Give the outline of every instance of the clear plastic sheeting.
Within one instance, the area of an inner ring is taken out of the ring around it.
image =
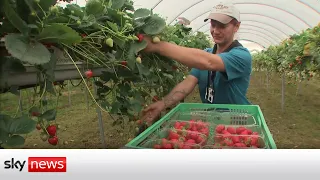
[[[194,32],[201,31],[210,34],[209,28],[210,30],[209,22],[203,22],[210,12],[213,6],[222,1],[225,2],[231,2],[238,8],[241,14],[240,18],[242,22],[239,32],[235,37],[239,40],[246,41],[249,45],[251,47],[250,43],[256,44],[256,48],[257,50],[265,48],[273,44],[277,44],[289,36],[315,26],[320,22],[320,0],[133,0],[135,8],[144,8],[153,9],[153,12],[158,14],[165,18],[168,25],[177,23],[180,17],[185,18],[190,21],[190,26]],[[76,0],[72,3],[76,3],[81,6],[85,6],[86,0]]]
[[[278,44],[284,39],[295,33],[299,33],[303,30],[316,26],[320,21],[320,0],[228,0],[231,2],[238,8],[241,14],[241,19],[242,23],[238,34],[237,35],[237,39],[259,44],[261,47],[267,47],[273,44]],[[210,34],[208,22],[203,22],[210,12],[212,7],[222,1],[210,0],[135,0],[134,4],[136,8],[144,8],[153,9],[154,13],[160,14],[162,16],[167,19],[167,24],[173,24],[177,22],[179,17],[183,17],[189,20],[194,32],[201,31]]]

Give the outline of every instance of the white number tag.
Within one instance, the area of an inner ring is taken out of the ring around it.
[[[211,103],[213,103],[214,97],[214,90],[210,87],[206,89],[205,99],[209,101]]]

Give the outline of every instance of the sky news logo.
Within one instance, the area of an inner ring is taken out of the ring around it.
[[[24,166],[28,166],[28,172],[66,172],[67,165],[66,158],[67,157],[30,157],[28,158],[28,162],[26,165],[26,161],[22,161],[12,158],[9,160],[4,161],[4,169],[13,170],[18,170],[20,173],[26,167]]]

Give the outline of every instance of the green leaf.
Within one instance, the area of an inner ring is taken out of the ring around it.
[[[40,117],[45,119],[49,121],[52,121],[56,119],[56,117],[57,111],[55,109],[51,109],[49,110],[48,110],[40,116]]]
[[[37,122],[29,118],[28,116],[24,115],[23,116],[16,118],[12,120],[9,126],[9,133],[14,134],[27,134],[33,131],[36,127]]]
[[[132,53],[136,54],[142,50],[147,47],[147,43],[144,39],[142,42],[136,42],[131,44],[129,51]]]
[[[119,31],[117,24],[113,23],[109,21],[107,21],[108,26],[114,31],[117,32]]]
[[[92,14],[93,15],[96,17],[98,17],[102,15],[106,12],[106,8],[103,5],[101,1],[97,0],[90,0],[86,3],[85,10],[87,14],[88,15]]]
[[[112,8],[116,9],[120,9],[124,4],[126,1],[127,0],[111,0],[112,2]]]
[[[42,66],[44,70],[44,72],[46,76],[46,80],[48,81],[47,85],[54,82],[55,80],[55,75],[54,71],[56,67],[56,62],[57,60],[56,53],[52,53],[51,56],[51,57],[50,61]],[[50,89],[54,87],[47,87],[47,90],[52,90],[54,89]],[[55,94],[54,91],[53,92],[49,92]]]
[[[143,108],[140,101],[135,100],[134,99],[131,103],[130,109],[135,112],[140,112],[142,109]]]
[[[150,15],[151,11],[149,9],[143,8],[139,8],[141,9],[137,9],[134,13],[134,18],[146,17]]]
[[[150,71],[148,67],[147,67],[142,64],[137,63],[137,66],[140,74],[147,76],[151,75],[150,74]]]
[[[11,58],[8,59],[11,61],[11,65],[10,68],[11,72],[19,73],[23,72],[27,72],[26,71],[25,65],[24,67],[23,64],[17,59],[11,57]]]
[[[5,143],[9,137],[9,133],[5,132],[7,131],[2,131],[1,129],[0,134],[0,144],[3,143]]]
[[[76,17],[81,18],[84,16],[84,13],[79,5],[75,4],[69,4],[66,6],[66,10],[70,11],[70,14],[73,10],[73,14],[72,15]]]
[[[3,131],[7,132],[9,131],[9,127],[12,120],[10,116],[6,115],[0,114],[0,130]]]
[[[5,41],[5,45],[9,53],[14,57],[22,61],[30,64],[35,65],[43,64],[49,62],[51,57],[50,53],[46,47],[40,43],[36,42],[31,42],[25,37],[19,34],[11,34],[6,36]]]
[[[15,11],[12,7],[9,2],[9,0],[4,0],[4,5],[3,9],[5,14],[6,14],[6,18],[8,18],[8,19],[14,27],[18,29],[22,34],[27,35],[29,33],[29,29],[26,22],[20,18],[20,17]]]
[[[22,136],[18,135],[14,135],[8,138],[6,143],[5,144],[6,146],[13,147],[20,146],[24,145],[25,141],[25,140]]]
[[[166,24],[165,20],[160,17],[154,15],[154,16],[149,17],[151,18],[146,19],[146,20],[145,24],[146,23],[143,28],[143,30],[146,34],[151,35],[155,35],[161,33],[164,28],[165,28]]]
[[[106,71],[102,71],[102,73],[100,77],[100,79],[106,83],[110,80],[113,79],[115,79],[115,75],[111,72]]]
[[[134,11],[134,7],[132,3],[130,2],[125,2],[124,6],[122,7],[125,11],[126,10]]]
[[[124,37],[120,37],[116,36],[113,38],[114,43],[118,45],[120,48],[124,48],[125,44],[125,42],[126,42]]]
[[[65,25],[61,24],[52,24],[52,25],[45,27],[41,33],[37,36],[38,41],[56,43],[63,43],[69,45],[77,44],[81,42],[81,36],[75,31],[71,28]]]
[[[40,0],[40,3],[39,3],[41,7],[44,11],[48,11],[50,8],[50,7],[55,5],[57,1],[58,0]]]
[[[121,106],[122,105],[118,102],[116,101],[112,103],[112,108],[110,112],[111,114],[115,114],[118,113],[119,110]]]
[[[98,24],[96,23],[96,19],[95,16],[94,16],[91,14],[87,16],[84,16],[80,26],[78,27],[81,28],[85,28],[90,26]]]

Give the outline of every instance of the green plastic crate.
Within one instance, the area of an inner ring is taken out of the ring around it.
[[[272,136],[266,123],[262,111],[258,105],[235,105],[213,104],[191,103],[181,103],[159,120],[126,145],[126,148],[145,149],[150,148],[150,143],[156,142],[156,139],[159,139],[159,134],[163,133],[164,129],[168,129],[174,121],[187,121],[191,119],[200,119],[210,125],[210,137],[214,132],[215,126],[219,124],[238,126],[245,126],[254,128],[258,126],[264,138],[265,148],[268,149],[275,149],[277,148]]]

